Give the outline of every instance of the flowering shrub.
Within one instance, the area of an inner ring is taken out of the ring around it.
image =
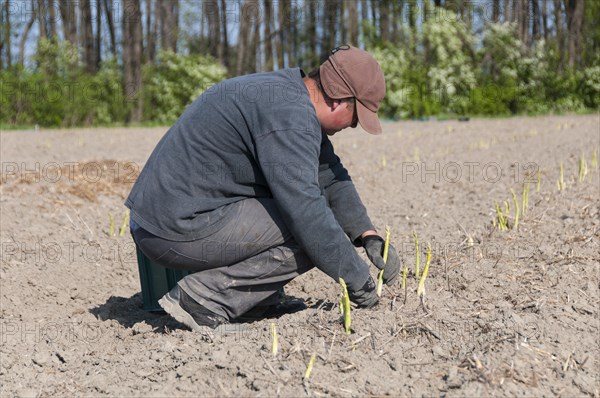
[[[442,11],[437,8],[435,13],[423,24],[423,40],[425,48],[425,59],[429,67],[427,74],[430,92],[436,95],[444,111],[462,114],[469,108],[470,94],[476,83],[476,78],[474,64],[474,37],[463,22],[452,12],[448,10]]]
[[[410,105],[411,99],[409,95],[409,82],[407,78],[408,64],[406,53],[404,50],[394,46],[388,45],[374,48],[371,53],[381,66],[386,80],[386,94],[380,108],[382,113],[389,117],[400,118],[410,116]]]
[[[600,105],[600,65],[596,64],[597,65],[585,69],[577,75],[580,82],[580,85],[578,90],[585,106],[597,110]]]
[[[183,55],[170,52],[160,52],[157,65],[148,66],[145,70],[144,106],[145,114],[144,119],[166,124],[172,123],[179,117],[186,107],[209,87],[226,78],[226,69],[211,57],[198,55]]]

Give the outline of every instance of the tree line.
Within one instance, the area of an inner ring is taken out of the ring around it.
[[[124,97],[131,100],[126,118],[130,123],[144,120],[144,67],[160,65],[160,54],[166,52],[188,56],[209,56],[226,69],[228,76],[299,66],[308,69],[317,66],[332,48],[344,42],[369,49],[380,46],[397,46],[413,56],[421,55],[426,63],[429,58],[423,27],[436,18],[456,18],[475,39],[474,48],[480,47],[488,24],[511,23],[524,55],[533,52],[537,44],[543,41],[547,51],[553,51],[557,73],[580,70],[597,64],[600,40],[599,9],[596,0],[285,0],[3,0],[0,9],[0,71],[40,67],[40,53],[45,43],[66,44],[76,51],[77,63],[87,75],[93,76],[99,73],[104,62],[115,62],[120,75]]]

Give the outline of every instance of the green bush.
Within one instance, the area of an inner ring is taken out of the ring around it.
[[[414,100],[410,97],[414,95],[414,86],[412,90],[409,84],[407,58],[405,51],[392,45],[376,47],[372,50],[372,54],[379,63],[386,79],[386,95],[380,107],[381,114],[387,117],[394,118],[404,118],[412,115],[411,104]]]
[[[600,68],[598,55],[585,54],[591,67],[575,71],[561,66],[555,41],[538,41],[534,49],[527,48],[518,40],[517,25],[508,23],[490,23],[485,25],[483,39],[476,50],[473,34],[457,16],[449,11],[436,10],[418,29],[416,35],[402,27],[398,35],[411,41],[381,42],[377,30],[367,22],[363,23],[365,44],[380,64],[386,77],[387,94],[380,108],[381,116],[395,119],[450,114],[467,114],[500,116],[523,113],[532,114],[580,112],[600,107]],[[85,125],[104,125],[125,123],[132,104],[124,98],[122,67],[116,60],[106,60],[93,75],[85,72],[81,64],[78,47],[65,42],[40,40],[32,68],[16,66],[0,71],[0,123],[2,127],[32,125],[63,127]],[[209,87],[227,77],[227,70],[210,56],[176,54],[169,52],[160,52],[157,64],[144,66],[143,73],[144,122],[167,124],[173,123],[190,103]]]
[[[441,111],[445,113],[464,114],[470,108],[470,95],[476,84],[474,52],[474,37],[465,24],[457,15],[450,11],[437,8],[435,12],[429,17],[423,25],[423,39],[425,50],[425,61],[429,66],[427,74],[429,89],[433,95],[433,99],[438,103]]]
[[[94,124],[104,125],[124,122],[127,118],[129,107],[124,98],[122,76],[116,60],[112,59],[102,63],[99,71],[94,75],[87,88],[85,101],[90,107],[88,114],[92,119]]]
[[[209,87],[226,78],[227,70],[211,57],[198,55],[183,55],[170,52],[160,52],[157,65],[148,65],[144,71],[144,119],[166,124],[172,123],[179,117],[186,107]]]
[[[16,67],[0,72],[1,95],[0,102],[0,124],[5,125],[34,125],[62,127],[84,125],[105,125],[125,122],[131,104],[124,98],[121,68],[114,59],[101,63],[99,71],[92,75],[85,72],[79,61],[77,50],[68,44],[42,40],[35,58],[36,66],[31,69]],[[184,55],[162,52],[158,64],[144,69],[144,80],[145,122],[172,123],[195,98],[211,85],[226,78],[226,69],[210,57]]]
[[[589,108],[597,110],[600,106],[600,66],[596,61],[596,65],[585,69],[577,74],[577,79],[579,83],[577,91],[583,103],[583,105]]]
[[[42,39],[35,58],[37,66],[31,70],[18,66],[0,72],[1,96],[0,101],[0,122],[4,125],[39,125],[47,127],[66,127],[70,126],[108,124],[124,121],[127,112],[122,93],[121,74],[115,60],[102,63],[98,72],[94,76],[84,72],[78,61],[76,49],[66,43],[57,43]]]

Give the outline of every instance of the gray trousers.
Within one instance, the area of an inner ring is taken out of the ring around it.
[[[312,268],[313,264],[295,241],[285,225],[273,199],[247,199],[232,204],[234,216],[217,232],[205,238],[187,242],[168,241],[154,235],[132,224],[132,235],[137,245],[150,260],[165,267],[188,270],[193,272],[178,282],[179,286],[196,301],[211,311],[228,319],[233,320],[259,304],[264,305],[273,303],[277,298],[277,292],[289,281]]]

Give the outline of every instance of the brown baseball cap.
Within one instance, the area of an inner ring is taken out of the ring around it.
[[[321,84],[326,94],[333,99],[340,99],[352,97],[356,98],[356,109],[359,122],[364,130],[372,134],[380,134],[382,130],[380,122],[377,116],[377,112],[386,92],[385,79],[381,68],[375,59],[366,51],[349,45],[343,45],[332,50],[330,56],[320,67]]]

